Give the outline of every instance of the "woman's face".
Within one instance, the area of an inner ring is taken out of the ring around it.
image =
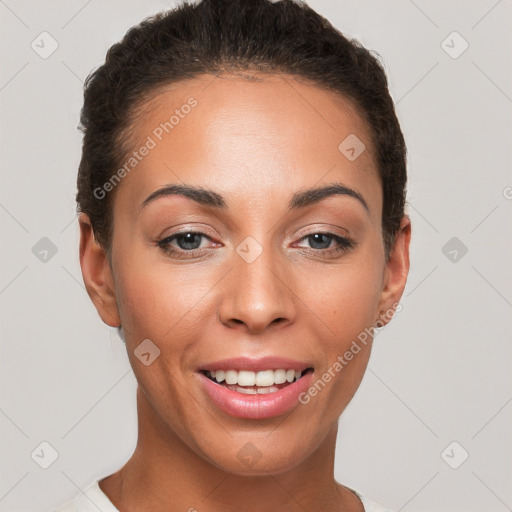
[[[103,320],[114,327],[122,323],[130,362],[153,417],[163,435],[176,438],[204,460],[233,473],[283,472],[307,458],[337,426],[338,417],[352,398],[362,378],[370,354],[371,340],[366,331],[400,299],[407,275],[409,230],[406,225],[399,234],[396,249],[388,263],[385,258],[381,228],[382,190],[368,130],[350,101],[317,87],[299,83],[289,76],[270,76],[256,82],[233,76],[205,76],[167,88],[147,102],[133,126],[131,168],[115,187],[112,271],[104,259],[104,282],[94,284],[86,265],[82,265],[87,286]],[[209,379],[204,370],[246,370],[240,374],[229,372],[229,378],[239,378],[238,385],[250,383],[253,369],[261,389],[245,386],[242,393]],[[276,384],[287,375],[275,370],[308,370],[297,382]],[[232,358],[247,358],[242,361],[222,362]],[[156,191],[172,186],[166,193]]]

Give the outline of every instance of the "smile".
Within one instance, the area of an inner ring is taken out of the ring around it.
[[[244,394],[265,394],[274,393],[291,383],[298,381],[307,370],[281,369],[274,370],[270,369],[257,372],[242,370],[227,370],[205,371],[205,375],[212,380],[233,391]]]
[[[274,417],[287,413],[299,405],[299,396],[312,385],[314,374],[314,369],[306,363],[299,363],[295,361],[275,358],[267,358],[256,360],[238,358],[209,364],[199,368],[196,373],[206,401],[218,411],[233,417],[249,419],[262,419]],[[233,369],[242,367],[245,369]]]

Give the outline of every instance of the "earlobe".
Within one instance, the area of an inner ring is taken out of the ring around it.
[[[95,239],[93,229],[88,215],[84,213],[80,213],[78,218],[80,229],[80,244],[79,253],[81,270],[87,292],[104,323],[112,327],[116,327],[121,324],[116,300],[113,277],[109,262],[105,251]]]
[[[410,264],[409,251],[411,232],[411,223],[408,215],[403,216],[400,227],[395,238],[395,243],[385,267],[383,285],[379,307],[379,316],[376,321],[380,327],[384,326],[390,321],[404,291],[409,271]]]

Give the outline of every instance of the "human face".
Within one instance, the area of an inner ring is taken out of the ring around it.
[[[351,102],[319,87],[298,82],[288,76],[267,76],[258,82],[227,75],[215,78],[207,75],[163,89],[146,103],[135,124],[131,144],[135,151],[151,138],[155,144],[115,189],[111,286],[116,304],[96,303],[104,321],[123,326],[129,358],[140,387],[166,430],[203,459],[235,474],[279,472],[292,468],[314,452],[332,429],[362,380],[370,353],[371,339],[361,345],[358,353],[305,404],[297,399],[338,362],[362,332],[373,326],[380,313],[399,300],[406,279],[392,279],[395,269],[403,277],[405,263],[385,260],[382,233],[382,190],[368,129]],[[271,370],[310,369],[295,383],[274,393],[253,395],[230,391],[208,379],[201,370],[206,368]],[[355,160],[339,149],[341,142],[354,134],[366,148]],[[177,108],[179,120],[168,133],[158,129]],[[249,449],[258,453],[258,463],[249,467],[240,454]],[[159,356],[145,356],[147,365],[137,357],[137,349],[145,339],[145,351]],[[244,367],[241,362],[214,364],[230,358],[246,358],[257,365]],[[170,186],[182,186],[171,194],[156,192]],[[259,361],[263,358],[286,358],[289,362]],[[302,194],[310,189],[320,189],[319,193]]]

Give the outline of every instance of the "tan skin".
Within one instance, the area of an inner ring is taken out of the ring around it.
[[[402,296],[409,269],[410,220],[405,215],[388,261],[385,257],[382,233],[382,191],[367,127],[352,104],[346,98],[286,76],[268,75],[255,82],[233,74],[215,78],[207,75],[160,90],[144,105],[144,115],[137,120],[132,146],[136,150],[169,114],[193,96],[199,103],[121,182],[115,191],[112,263],[94,239],[88,216],[80,214],[80,261],[87,290],[103,321],[110,326],[123,326],[129,358],[138,382],[138,444],[130,460],[116,473],[100,481],[100,487],[119,510],[128,511],[247,511],[363,511],[360,499],[334,479],[334,459],[338,419],[359,386],[370,356],[371,342],[307,405],[298,404],[290,413],[262,420],[234,418],[216,408],[198,385],[196,371],[200,364],[237,356],[260,357],[274,355],[312,362],[316,381],[367,327],[374,326],[380,314],[393,308]],[[141,208],[142,201],[161,186],[174,183],[201,186],[223,195],[227,208],[207,207],[181,195],[164,196]],[[336,194],[302,208],[288,210],[288,203],[294,192],[338,182],[357,191],[368,204],[368,212],[354,196]],[[189,250],[174,239],[170,245],[183,256],[167,254],[155,243],[179,231],[204,232],[197,249]],[[337,148],[351,132],[366,144],[366,150],[354,161],[349,161]],[[161,354],[149,367],[142,364],[132,353],[143,340],[148,338],[159,347]],[[258,241],[264,251],[253,263],[246,263],[235,250],[248,235]],[[238,451],[250,441],[262,455],[251,468],[238,458]],[[355,245],[342,251],[334,238],[312,239],[314,233],[330,233],[351,239]]]

